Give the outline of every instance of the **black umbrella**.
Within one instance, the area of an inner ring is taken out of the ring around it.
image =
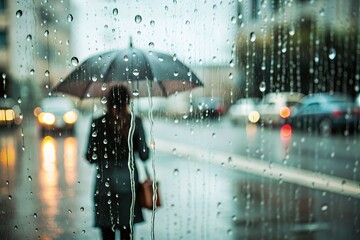
[[[53,92],[60,92],[78,97],[79,99],[101,97],[106,96],[108,90],[114,85],[124,85],[136,95],[141,97],[150,96],[162,96],[166,97],[174,93],[192,89],[193,87],[203,86],[203,84],[191,70],[174,56],[154,51],[145,51],[135,48],[130,44],[129,48],[121,50],[115,50],[106,52],[90,57],[81,64],[64,79],[53,88]]]

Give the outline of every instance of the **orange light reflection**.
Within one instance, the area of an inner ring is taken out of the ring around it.
[[[77,140],[73,137],[67,137],[64,141],[64,158],[65,178],[68,185],[73,185],[76,181],[76,169],[77,149]]]
[[[56,155],[57,146],[55,139],[47,135],[41,142],[41,147],[42,167],[39,173],[39,180],[40,190],[39,194],[41,203],[41,210],[40,215],[48,220],[46,222],[46,227],[53,230],[46,236],[42,236],[46,239],[52,239],[54,238],[63,231],[59,226],[56,220],[59,213],[59,201],[58,199],[60,194],[59,185],[59,174],[57,166]]]

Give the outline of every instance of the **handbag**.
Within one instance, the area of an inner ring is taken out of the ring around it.
[[[141,207],[147,209],[152,210],[153,208],[153,199],[154,195],[153,182],[147,169],[144,165],[146,176],[146,180],[140,184],[139,198]],[[161,205],[161,201],[159,191],[159,184],[160,183],[156,182],[156,207],[162,206]]]

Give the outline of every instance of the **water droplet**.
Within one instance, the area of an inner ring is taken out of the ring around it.
[[[50,74],[49,70],[46,70],[44,74],[45,74],[45,75],[47,78]]]
[[[28,180],[31,182],[32,181],[32,177],[30,176],[28,176]]]
[[[16,230],[19,228],[15,225],[14,228]]]
[[[173,170],[173,175],[177,176],[179,174],[179,170],[177,168]]]
[[[256,36],[254,32],[251,32],[250,35],[250,40],[251,42],[255,42],[256,38]]]
[[[330,60],[331,60],[335,59],[336,55],[336,50],[333,48],[331,48],[329,52],[329,55],[328,56]]]
[[[28,34],[26,38],[27,41],[31,41],[32,39],[32,35],[30,34]]]
[[[142,19],[141,15],[136,15],[135,18],[135,22],[137,23],[141,23]]]
[[[110,186],[108,182],[105,182],[105,186],[108,187]]]
[[[16,13],[16,17],[19,18],[21,17],[23,13],[22,10],[17,10]]]
[[[73,15],[72,14],[68,14],[67,16],[67,20],[68,22],[72,22],[73,20]]]
[[[233,233],[231,229],[228,229],[227,232],[228,235],[232,235],[232,233]]]
[[[154,43],[153,42],[149,42],[149,47],[152,48],[154,47]]]
[[[34,218],[37,218],[37,214],[35,212],[33,215]]]
[[[84,212],[84,207],[81,207],[80,210],[82,212]]]
[[[31,69],[30,72],[31,75],[34,75],[35,71],[34,69]]]
[[[134,69],[133,72],[134,77],[135,76],[139,76],[139,70],[138,69]]]
[[[8,195],[8,199],[11,200],[12,200],[12,195]]]
[[[108,86],[104,83],[103,85],[102,83],[101,89],[102,91],[106,91],[107,87]]]
[[[93,75],[92,77],[92,81],[95,82],[98,80],[97,75]]]
[[[266,83],[263,81],[262,81],[259,86],[259,90],[262,92],[265,92],[266,88]]]
[[[49,31],[47,30],[44,31],[44,36],[47,37],[48,37],[49,33]]]
[[[102,104],[106,104],[107,102],[107,98],[106,97],[102,97],[100,101]]]
[[[119,9],[115,8],[113,10],[113,15],[116,16],[118,15],[118,10]]]
[[[71,215],[72,211],[71,208],[70,210],[69,208],[68,211]]]
[[[321,206],[321,210],[324,211],[328,210],[328,206],[329,205],[325,204]]]
[[[173,75],[176,77],[178,77],[179,74],[176,70]]]
[[[150,23],[151,26],[154,26],[155,25],[155,21],[153,20],[151,20]]]
[[[134,89],[133,92],[133,96],[139,96],[139,90],[138,89]]]
[[[73,66],[77,66],[79,63],[79,61],[77,57],[72,57],[71,62]]]

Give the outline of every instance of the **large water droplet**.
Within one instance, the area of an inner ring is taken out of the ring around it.
[[[116,16],[118,15],[118,10],[119,9],[115,8],[113,10],[113,15]]]
[[[93,75],[92,77],[92,81],[95,82],[98,80],[97,75]]]
[[[250,40],[251,42],[255,42],[256,38],[256,36],[254,32],[251,32],[250,35]]]
[[[73,15],[72,14],[68,14],[67,19],[68,22],[72,22],[73,20]]]
[[[73,66],[77,66],[79,63],[79,61],[77,57],[72,57],[71,62]]]
[[[135,18],[135,22],[137,23],[141,23],[142,19],[141,15],[136,15]]]
[[[23,12],[21,10],[17,10],[16,13],[16,17],[19,18],[22,16]]]
[[[134,69],[133,72],[134,77],[135,76],[139,76],[139,70],[138,69]]]
[[[134,89],[133,92],[133,96],[139,96],[139,91],[136,89]]]
[[[330,60],[331,60],[335,59],[336,55],[336,50],[333,48],[331,48],[329,52],[329,55],[328,56]]]
[[[265,92],[266,88],[266,83],[263,81],[262,81],[259,86],[259,90],[262,92]]]
[[[47,37],[48,37],[49,33],[49,31],[47,30],[44,31],[44,36]]]

